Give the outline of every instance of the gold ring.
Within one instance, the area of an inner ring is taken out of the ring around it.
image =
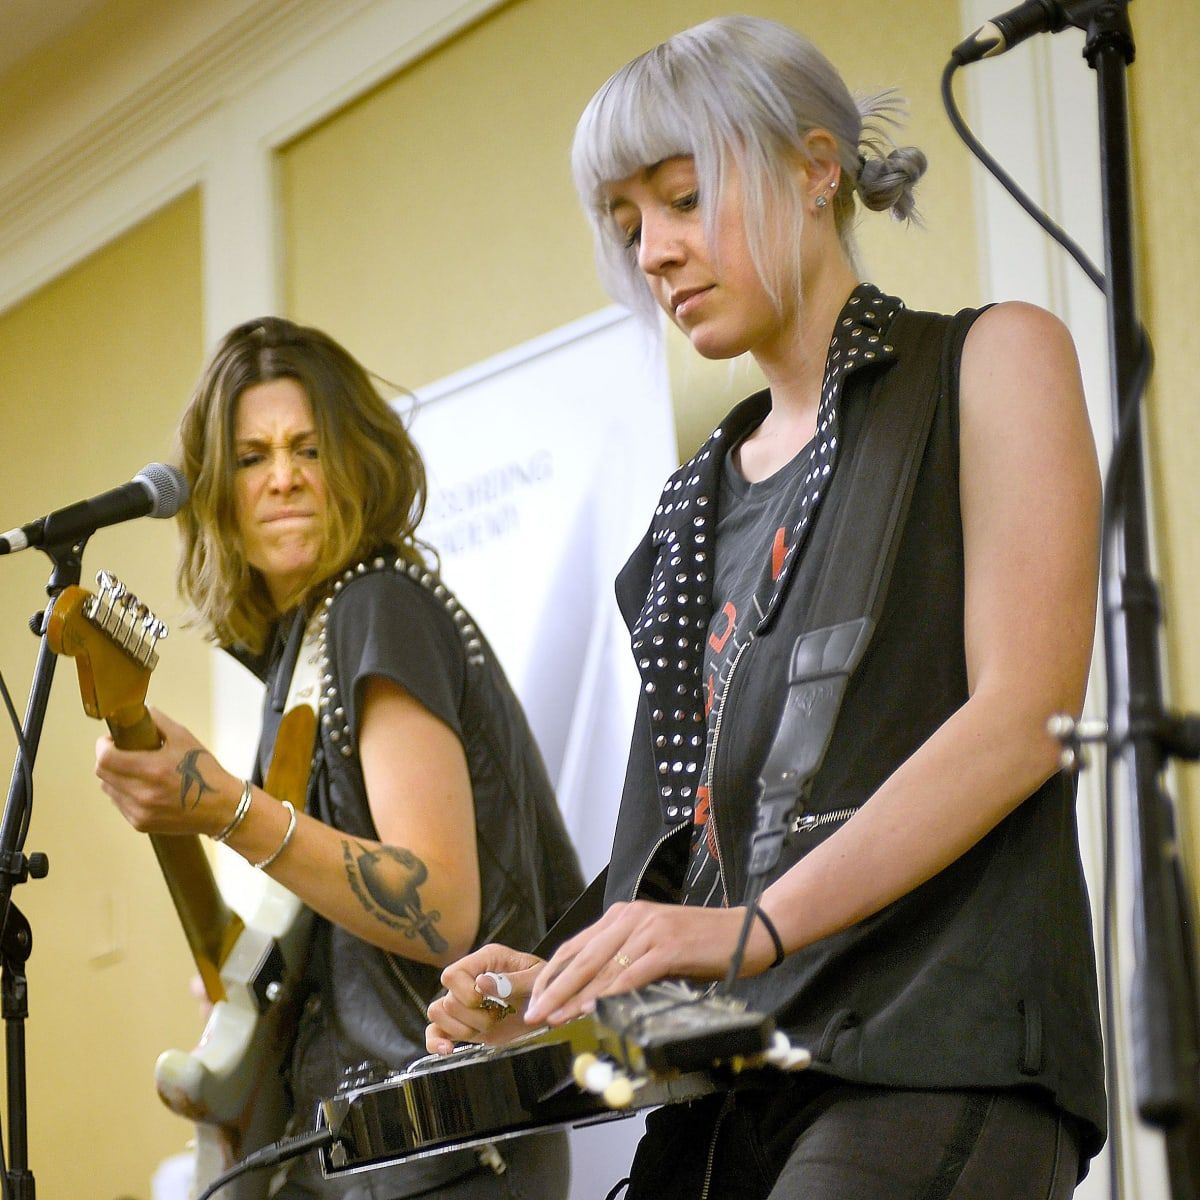
[[[628,968],[632,965],[633,961],[632,959],[622,952],[618,952],[614,957],[613,960],[623,968]]]

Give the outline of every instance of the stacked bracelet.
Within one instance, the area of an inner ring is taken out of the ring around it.
[[[242,792],[231,819],[226,826],[213,836],[213,842],[222,843],[237,829],[248,813],[252,799],[252,789],[250,781],[244,781]]]
[[[297,814],[294,806],[290,801],[284,800],[281,805],[289,812],[289,822],[282,840],[276,849],[263,860],[250,864],[256,869],[262,870],[268,867],[277,860],[287,847],[295,831],[297,823]]]
[[[753,914],[761,921],[773,944],[775,951],[775,958],[768,969],[772,969],[780,965],[785,957],[785,950],[779,934],[774,924],[756,901],[752,907]]]

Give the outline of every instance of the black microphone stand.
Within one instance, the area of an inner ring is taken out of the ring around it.
[[[1135,56],[1126,0],[1109,0],[1093,7],[1077,25],[1087,33],[1084,56],[1097,75],[1110,365],[1118,455],[1110,469],[1106,509],[1115,519],[1106,527],[1105,568],[1102,581],[1108,696],[1109,747],[1128,792],[1132,836],[1134,971],[1131,993],[1133,1059],[1139,1115],[1164,1133],[1171,1195],[1178,1200],[1200,1197],[1200,1069],[1197,990],[1192,904],[1183,870],[1172,804],[1161,779],[1169,757],[1200,757],[1196,720],[1169,716],[1163,708],[1158,639],[1159,593],[1150,573],[1139,404],[1150,351],[1137,316],[1125,70]]]
[[[0,934],[0,1007],[5,1025],[8,1141],[4,1187],[4,1200],[35,1200],[35,1180],[28,1167],[26,1070],[24,1024],[28,1014],[28,992],[25,965],[32,951],[32,932],[28,920],[12,900],[14,888],[32,878],[45,877],[49,864],[45,854],[25,854],[23,848],[32,803],[31,780],[58,657],[51,651],[45,633],[47,613],[40,613],[30,622],[41,641],[22,728],[23,737],[0,824],[0,912],[3,922]],[[72,544],[38,547],[49,556],[54,566],[46,590],[52,602],[66,587],[79,584],[85,538]]]

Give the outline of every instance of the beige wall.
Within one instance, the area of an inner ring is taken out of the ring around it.
[[[287,307],[291,315],[330,329],[387,378],[416,387],[608,303],[596,282],[588,236],[569,178],[568,153],[575,120],[594,89],[628,58],[683,27],[729,9],[727,5],[696,0],[517,0],[289,147],[281,156]],[[956,307],[979,300],[968,163],[942,116],[932,68],[959,38],[957,5],[949,0],[921,4],[917,21],[911,3],[876,6],[870,21],[847,23],[837,5],[776,2],[738,5],[744,11],[789,21],[804,29],[840,68],[853,89],[871,91],[895,84],[910,100],[912,115],[907,137],[927,151],[932,164],[921,198],[929,230],[905,229],[870,213],[861,238],[872,276],[916,305]],[[704,366],[672,337],[672,368],[681,448],[691,449],[751,382],[725,365]]]
[[[183,1146],[187,1128],[153,1096],[153,1065],[158,1053],[172,1044],[191,1047],[200,1027],[196,1007],[187,997],[189,958],[149,844],[128,829],[91,775],[98,725],[82,713],[74,662],[60,661],[36,769],[33,817],[26,849],[49,854],[49,877],[17,888],[14,900],[32,923],[35,950],[28,965],[30,1016],[27,1026],[31,1165],[41,1196],[107,1199],[124,1193],[143,1198],[155,1163]],[[129,479],[148,461],[170,460],[172,429],[200,365],[200,203],[192,192],[0,317],[0,424],[4,431],[0,524],[4,529]],[[197,639],[179,633],[173,583],[174,523],[141,521],[96,533],[84,557],[85,584],[101,566],[113,570],[173,627],[150,687],[151,701],[205,734],[210,691],[207,653]],[[38,645],[25,623],[44,604],[50,561],[36,551],[0,560],[0,667],[19,710],[23,710]],[[12,761],[12,736],[0,736],[5,766]]]
[[[1196,221],[1196,204],[1200,191],[1200,87],[1200,6],[1187,0],[1133,5],[1138,54],[1130,75],[1134,131],[1143,317],[1155,346],[1156,364],[1147,400],[1147,442],[1165,617],[1164,646],[1172,707],[1193,712],[1200,710],[1200,472],[1196,471],[1200,442],[1200,378],[1197,371],[1193,293],[1200,275],[1200,235]],[[1182,769],[1181,791],[1190,813],[1200,795],[1200,777],[1195,766]],[[1200,863],[1200,821],[1190,818],[1194,863]]]

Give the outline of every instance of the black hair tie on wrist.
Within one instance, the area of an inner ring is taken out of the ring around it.
[[[785,950],[779,934],[774,924],[757,902],[752,905],[752,910],[762,923],[772,941],[775,951],[775,958],[768,969],[773,969],[781,964],[785,957]]]

